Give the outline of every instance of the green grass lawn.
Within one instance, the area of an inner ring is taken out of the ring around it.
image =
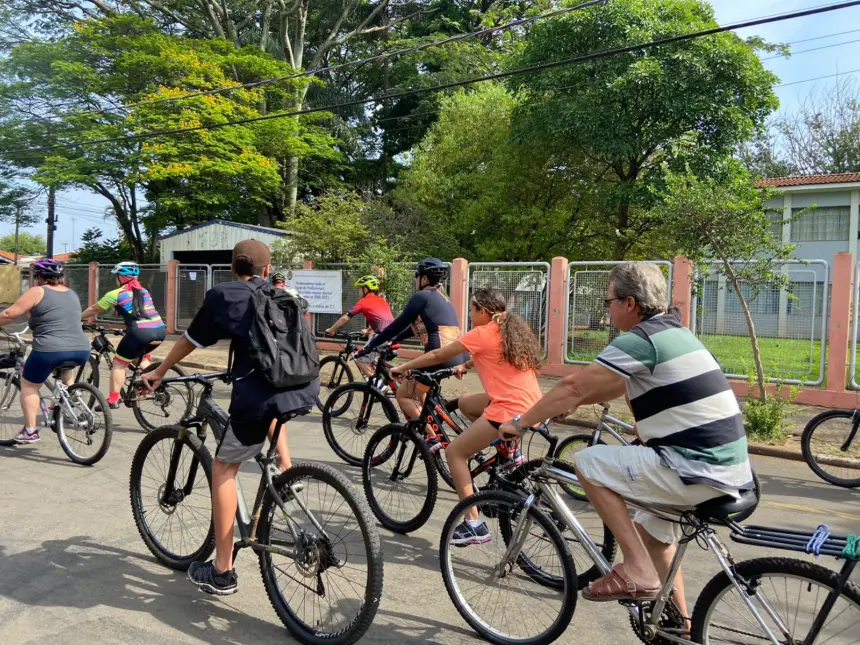
[[[817,341],[768,338],[759,338],[759,344],[766,375],[771,377],[812,381],[817,380],[820,374],[819,355],[821,348],[821,342]],[[752,348],[749,338],[745,336],[705,335],[699,338],[714,355],[725,373],[753,375],[755,370],[752,358]],[[607,331],[577,330],[568,348],[569,360],[592,361],[609,342],[610,337]]]

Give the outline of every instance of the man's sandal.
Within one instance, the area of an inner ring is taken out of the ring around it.
[[[644,601],[655,600],[661,587],[651,588],[641,588],[634,582],[628,579],[624,573],[623,564],[618,564],[607,575],[591,583],[587,589],[582,591],[582,598],[590,601],[603,602],[627,600],[636,601]]]

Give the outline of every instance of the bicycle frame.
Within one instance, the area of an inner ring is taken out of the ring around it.
[[[773,645],[780,645],[780,641],[767,624],[752,599],[757,600],[765,614],[771,619],[785,638],[791,639],[790,631],[766,598],[759,594],[734,572],[734,562],[729,551],[704,521],[694,519],[696,530],[683,538],[678,545],[667,575],[661,586],[647,621],[640,615],[640,603],[623,602],[633,619],[639,622],[646,637],[650,639],[657,635],[681,645],[694,645],[691,641],[659,628],[658,623],[666,604],[671,597],[674,581],[690,541],[701,535],[738,592],[739,596]],[[506,564],[516,562],[530,529],[531,520],[527,511],[541,500],[545,501],[572,533],[604,576],[611,571],[611,566],[597,546],[551,482],[579,486],[577,476],[553,466],[553,460],[550,456],[554,451],[553,445],[542,465],[533,477],[538,491],[529,495],[525,502],[505,555],[493,572],[496,577],[504,577]],[[663,519],[677,522],[682,518],[689,519],[685,512],[671,507],[648,505],[625,499],[628,506],[654,514]],[[804,642],[811,644],[820,631],[839,594],[838,587],[828,597]]]
[[[238,475],[235,480],[238,500],[236,518],[241,538],[234,544],[233,557],[243,548],[250,548],[256,551],[265,551],[294,559],[300,559],[305,550],[299,538],[301,531],[290,517],[283,500],[272,482],[280,473],[274,465],[277,441],[285,421],[279,420],[266,455],[259,453],[254,458],[261,470],[262,475],[252,510],[248,509]],[[229,422],[229,415],[211,398],[215,379],[229,379],[229,372],[225,372],[166,379],[162,383],[195,382],[204,385],[204,391],[199,399],[195,416],[181,421],[179,435],[174,445],[163,495],[160,502],[165,505],[175,504],[175,478],[180,459],[185,431],[194,430],[201,441],[205,441],[206,427],[211,427],[219,443]],[[266,490],[270,492],[282,513],[298,550],[272,544],[260,544],[255,540],[263,500]],[[291,486],[292,497],[324,538],[328,536]],[[199,463],[195,459],[190,466],[187,480],[182,489],[182,498],[190,494],[195,480]]]

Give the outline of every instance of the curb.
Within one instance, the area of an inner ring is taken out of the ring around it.
[[[794,461],[805,462],[801,452],[764,444],[754,444],[750,443],[748,446],[748,451],[750,454],[773,457]]]
[[[185,368],[200,369],[209,371],[214,372],[218,372],[226,370],[226,365],[220,365],[220,366],[192,361],[182,361],[177,364],[181,367]]]

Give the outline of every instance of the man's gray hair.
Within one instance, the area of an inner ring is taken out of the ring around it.
[[[668,303],[666,279],[658,265],[640,261],[618,264],[610,271],[609,278],[614,284],[615,296],[619,298],[633,297],[643,314],[651,314],[666,313]]]

